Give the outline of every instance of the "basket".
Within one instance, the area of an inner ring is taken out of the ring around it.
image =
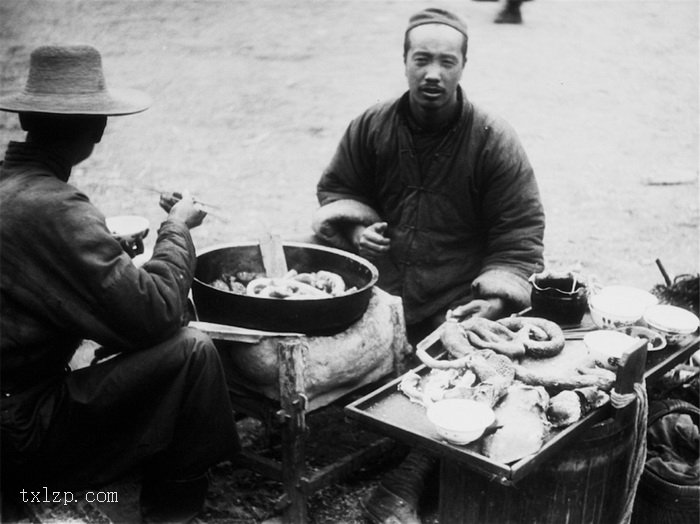
[[[660,476],[646,464],[637,489],[631,524],[698,524],[700,520],[700,485],[686,485],[670,482]],[[653,402],[650,406],[648,421],[649,427],[663,417],[672,413],[685,414],[690,414],[697,426],[699,424],[700,414],[699,408],[678,398]]]

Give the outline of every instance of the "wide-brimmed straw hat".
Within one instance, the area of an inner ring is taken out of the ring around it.
[[[107,89],[103,73],[100,53],[93,47],[85,45],[73,46],[43,46],[36,49],[31,54],[29,72],[25,87],[20,93],[0,98],[0,110],[12,112],[24,112],[79,115],[94,115],[113,116],[137,113],[147,109],[151,102],[150,97],[142,92],[130,89]]]

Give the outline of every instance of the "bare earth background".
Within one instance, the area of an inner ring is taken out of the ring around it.
[[[469,60],[462,84],[470,98],[507,118],[518,131],[537,173],[547,215],[546,256],[550,268],[577,267],[603,284],[624,283],[648,289],[662,280],[654,259],[660,258],[671,275],[698,272],[698,120],[699,10],[697,0],[537,0],[523,5],[524,25],[504,26],[491,23],[500,4],[467,0],[428,2],[401,0],[98,1],[2,0],[0,4],[1,95],[8,94],[23,87],[30,50],[43,43],[90,42],[102,51],[108,86],[140,88],[153,96],[153,106],[143,114],[110,119],[105,136],[92,157],[75,169],[71,179],[108,215],[141,213],[151,221],[150,246],[162,216],[156,191],[190,190],[201,200],[221,207],[193,234],[198,249],[220,243],[255,239],[268,229],[288,238],[308,235],[311,213],[316,206],[315,184],[350,119],[374,102],[401,94],[405,87],[401,58],[403,29],[410,14],[429,5],[445,6],[465,16],[470,28]],[[205,517],[211,522],[258,522],[272,515],[270,499],[280,493],[277,485],[221,467]],[[374,476],[339,484],[315,498],[311,516],[314,522],[359,522],[357,502],[376,481]],[[23,139],[15,114],[0,113],[0,142]],[[58,514],[57,519],[93,517]]]

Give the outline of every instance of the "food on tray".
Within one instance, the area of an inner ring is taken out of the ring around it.
[[[534,358],[547,358],[552,357],[560,353],[565,344],[565,339],[561,328],[555,323],[546,319],[529,317],[509,317],[497,321],[506,327],[518,332],[518,340],[523,342],[526,354]]]
[[[209,284],[219,289],[237,294],[268,298],[291,299],[289,300],[299,299],[304,300],[308,299],[329,298],[352,292],[355,288],[346,289],[346,284],[341,276],[333,272],[321,270],[316,272],[299,273],[295,270],[291,270],[282,278],[268,278],[262,273],[240,271],[234,275],[224,274]]]
[[[406,373],[399,384],[399,390],[413,402],[428,407],[445,399],[464,399],[479,402],[495,410],[499,428],[481,442],[481,452],[492,460],[508,463],[538,451],[552,431],[572,424],[609,400],[608,392],[616,380],[615,372],[600,366],[590,354],[565,345],[563,333],[557,324],[541,318],[509,317],[497,321],[475,318],[460,322],[451,320],[442,325],[440,341],[449,354],[449,358],[435,358],[428,354],[425,347],[419,344],[415,354],[430,370],[424,377],[413,371]]]
[[[526,355],[535,358],[547,358],[557,355],[564,348],[565,340],[561,328],[555,323],[546,319],[531,317],[510,317],[494,321],[476,317],[462,322],[450,321],[446,323],[441,336],[441,341],[449,353],[456,357],[462,356],[471,352],[476,349],[490,349],[511,358],[518,359]]]
[[[609,397],[606,393],[595,387],[587,387],[573,390],[565,390],[550,398],[549,406],[546,413],[548,419],[554,428],[558,428],[570,425],[578,421],[586,414],[592,410],[603,405],[608,401]]]
[[[506,357],[489,350],[483,350],[464,357],[464,364],[456,367],[442,368],[433,366],[422,385],[420,376],[414,372],[407,372],[399,385],[400,390],[413,401],[425,405],[447,398],[460,398],[481,401],[492,407],[501,399],[514,379],[513,363]],[[434,360],[433,362],[452,363],[457,361]]]
[[[550,424],[546,416],[546,411],[549,404],[549,395],[543,387],[515,383],[508,388],[505,398],[495,409],[496,419],[501,428],[484,438],[482,445],[482,454],[498,462],[510,463],[537,452],[542,446],[548,434]]]
[[[557,370],[553,370],[549,372],[542,370],[533,370],[519,365],[515,365],[515,373],[517,379],[526,384],[538,386],[543,386],[549,389],[559,391],[566,389],[573,389],[585,387],[596,387],[601,390],[608,391],[612,388],[616,377],[614,372],[597,366],[584,368],[578,368],[572,372],[563,374]]]

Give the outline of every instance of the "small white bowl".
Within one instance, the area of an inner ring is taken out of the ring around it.
[[[434,425],[439,435],[448,442],[458,445],[466,445],[480,438],[487,427],[495,422],[495,412],[486,404],[466,399],[444,399],[429,405],[427,409],[427,417]]]
[[[636,338],[615,330],[597,330],[586,334],[583,340],[590,353],[595,359],[598,364],[607,369],[615,371],[619,367],[621,358],[625,352],[640,341]]]
[[[150,225],[148,220],[144,217],[132,215],[124,215],[106,218],[106,224],[109,231],[117,240],[127,242],[133,242],[139,239],[145,238],[148,233]]]
[[[686,336],[695,333],[700,325],[700,321],[696,315],[685,309],[670,305],[656,305],[647,309],[644,314],[644,320],[649,327],[658,331],[665,336],[669,344],[673,344],[677,343]]]
[[[634,324],[640,321],[646,309],[658,303],[658,299],[650,293],[640,289],[628,286],[615,285],[605,287],[589,298],[589,308],[592,320],[597,327],[607,329],[613,329]]]

